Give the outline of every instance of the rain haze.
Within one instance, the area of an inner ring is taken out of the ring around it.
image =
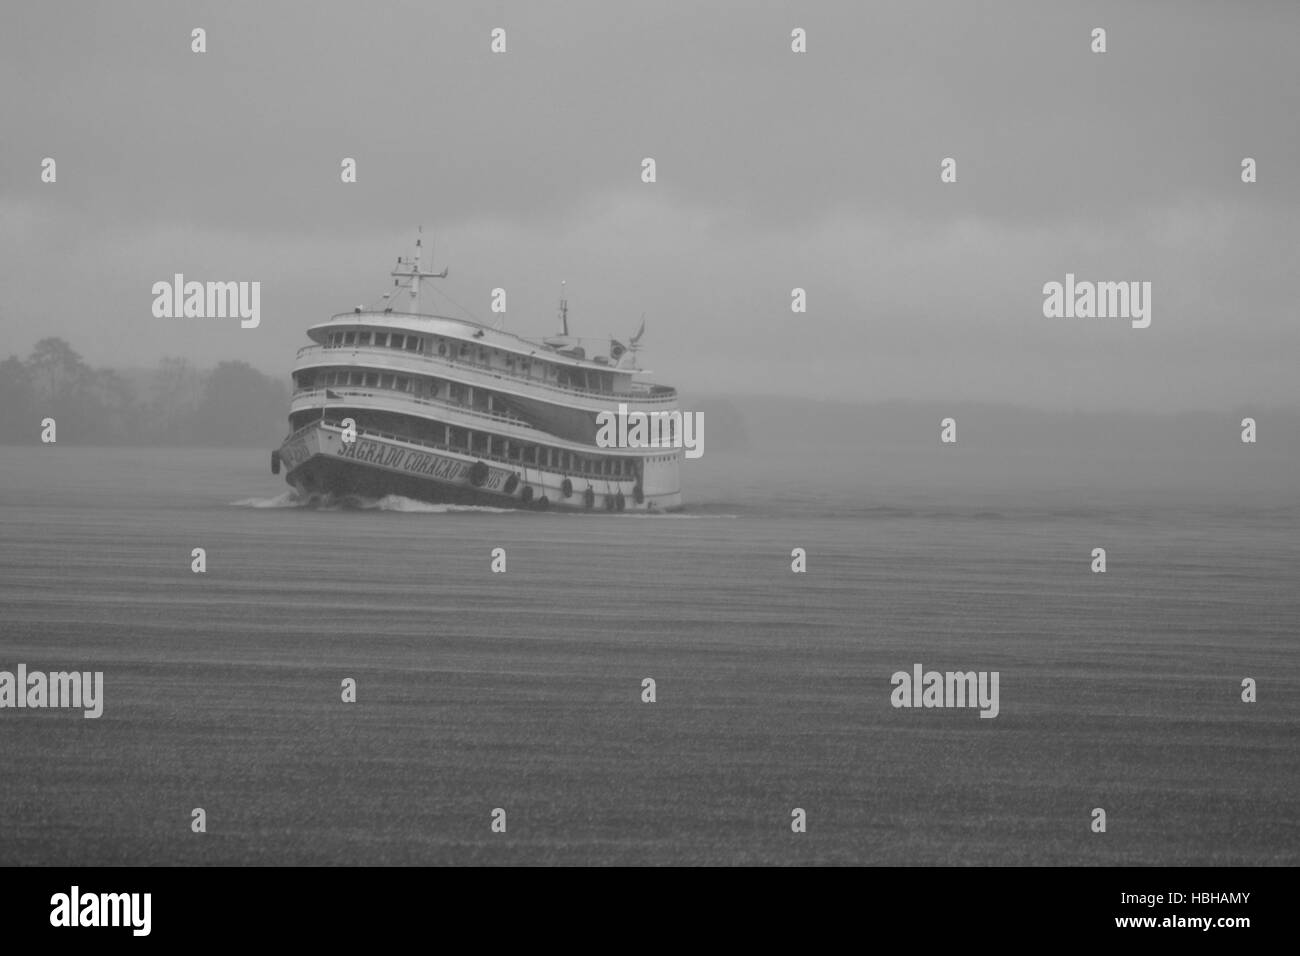
[[[1294,405],[1300,390],[1296,304],[1298,137],[1300,82],[1293,51],[1300,10],[1294,3],[1090,5],[915,3],[387,3],[126,3],[71,9],[53,3],[6,11],[0,37],[0,277],[5,351],[24,355],[40,337],[62,335],[94,366],[141,367],[177,355],[203,366],[234,358],[283,376],[309,324],[378,297],[421,224],[437,267],[451,270],[438,290],[485,322],[492,288],[508,289],[507,330],[534,336],[553,332],[560,281],[566,279],[574,334],[625,339],[646,315],[643,365],[690,394],[796,396],[858,403],[891,400],[1006,403],[1047,410],[1225,411],[1240,404]],[[154,318],[150,286],[180,271],[189,279],[262,282],[262,323],[255,331],[228,320]],[[1043,286],[1070,273],[1082,280],[1151,282],[1152,326],[1138,331],[1121,319],[1045,319]],[[491,29],[507,29],[508,53],[487,55]],[[790,55],[790,29],[807,29],[808,54]],[[190,53],[192,27],[207,30],[208,53]],[[57,184],[39,181],[44,156],[58,160]],[[1109,51],[1091,53],[1089,32],[1105,27]],[[340,183],[342,158],[356,158],[357,183]],[[1242,184],[1240,162],[1257,159],[1258,183]],[[943,158],[956,159],[957,183],[939,182]],[[807,290],[807,313],[791,313],[792,288]],[[657,183],[641,182],[642,158],[656,159]]]
[[[1300,2],[780,2],[769,0],[81,3],[6,5],[0,26],[0,865],[726,865],[1053,866],[1013,891],[997,873],[874,901],[888,925],[910,929],[958,900],[987,899],[979,918],[1009,930],[1047,914],[1077,932],[1111,905],[1058,882],[1091,866],[1127,889],[1251,891],[1257,868],[1300,863],[1300,657],[1300,373],[1300,208]],[[208,911],[191,926],[336,925],[280,891],[314,887],[296,875],[264,892],[241,871],[215,893],[154,869],[174,921],[181,897]],[[156,301],[175,278],[258,292],[257,316],[179,317]],[[72,710],[69,675],[103,676],[102,713]],[[1109,867],[1252,867],[1155,881]],[[634,436],[653,417],[686,451]],[[279,910],[245,919],[253,899]]]

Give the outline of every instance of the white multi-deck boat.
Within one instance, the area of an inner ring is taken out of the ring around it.
[[[636,351],[645,323],[627,348],[612,340],[607,354],[588,357],[581,341],[568,334],[567,303],[561,294],[561,334],[536,342],[475,321],[421,312],[421,282],[448,275],[421,270],[419,241],[414,258],[400,258],[392,274],[398,289],[381,309],[356,308],[308,329],[313,344],[299,350],[293,373],[289,436],[272,456],[272,472],[285,468],[287,481],[304,494],[377,497],[393,494],[430,501],[540,509],[555,508],[604,511],[668,511],[681,508],[680,447],[597,447],[599,413],[641,412],[680,422],[676,390],[637,381]]]

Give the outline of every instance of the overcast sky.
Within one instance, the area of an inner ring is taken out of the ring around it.
[[[1150,3],[575,2],[222,2],[6,4],[0,31],[0,352],[25,354],[42,335],[64,335],[93,365],[147,366],[170,354],[206,365],[231,357],[286,375],[307,325],[374,298],[392,284],[386,273],[423,223],[450,296],[487,320],[492,287],[508,289],[507,328],[528,335],[552,332],[559,281],[568,280],[571,324],[578,335],[627,337],[647,313],[643,364],[690,393],[1003,401],[1043,408],[1176,410],[1300,402],[1300,215],[1299,3]],[[150,286],[178,271],[190,279],[262,282],[262,326],[243,330],[236,319],[155,319]],[[1070,272],[1081,279],[1151,281],[1152,327],[1138,331],[1123,319],[1044,319],[1042,286]],[[807,289],[808,314],[790,313],[790,289]],[[341,158],[357,159],[358,183],[340,183]],[[958,183],[940,184],[939,162],[956,158]],[[508,53],[491,55],[489,32],[506,28]],[[790,53],[790,30],[807,29],[808,53]],[[194,26],[206,28],[208,53],[189,52]],[[1241,183],[1240,161],[1256,158],[1259,182]],[[656,158],[658,183],[641,183],[641,159]],[[40,183],[44,156],[56,158],[58,183]],[[1092,54],[1090,31],[1106,28],[1108,53]]]

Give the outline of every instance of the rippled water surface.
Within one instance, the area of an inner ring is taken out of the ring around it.
[[[1242,495],[1183,483],[1076,482],[988,462],[926,484],[890,467],[796,461],[765,467],[723,453],[685,464],[689,510],[677,516],[539,514],[432,505],[396,498],[303,508],[266,469],[267,451],[50,447],[0,449],[0,669],[104,671],[105,713],[96,721],[68,711],[0,709],[0,863],[1238,863],[1295,864],[1300,844],[1300,674],[1295,651],[1300,610],[1300,508],[1285,482]],[[890,707],[891,674],[920,662],[926,669],[999,671],[1000,715]],[[1089,833],[1092,808],[1107,809],[1108,833]],[[1089,572],[1092,548],[1108,551],[1107,574]],[[1240,702],[1242,678],[1258,681],[1259,703]],[[793,807],[807,810],[807,834],[790,833]],[[207,834],[190,833],[192,808],[206,809]],[[507,834],[490,832],[492,809],[507,810]],[[491,549],[506,550],[507,573],[490,573]],[[791,573],[792,549],[807,551],[807,574]],[[207,573],[191,573],[191,550],[206,549]],[[339,700],[344,678],[357,681],[357,704]],[[645,677],[656,680],[656,703],[640,702]]]

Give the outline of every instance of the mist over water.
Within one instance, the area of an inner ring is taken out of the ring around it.
[[[708,509],[728,502],[746,512],[768,515],[866,516],[891,513],[1140,516],[1180,512],[1227,514],[1293,513],[1300,504],[1300,413],[1270,409],[1181,415],[1048,413],[1010,407],[901,403],[867,406],[772,399],[705,399],[693,406],[704,409],[706,428],[705,456],[682,464],[688,507]],[[1268,437],[1251,446],[1240,442],[1242,417],[1254,416]],[[955,417],[957,444],[940,444],[940,421]]]

